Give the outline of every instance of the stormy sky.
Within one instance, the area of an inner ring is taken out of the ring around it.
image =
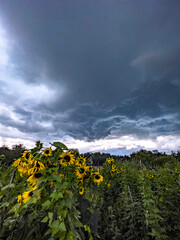
[[[180,16],[180,0],[174,0],[71,0],[15,0],[11,1],[0,0],[0,145],[5,144],[10,146],[17,143],[22,143],[30,148],[37,139],[47,144],[54,141],[63,141],[68,147],[79,148],[80,152],[95,151],[109,152],[115,154],[128,154],[143,148],[151,150],[155,149],[165,152],[176,151],[180,149]]]

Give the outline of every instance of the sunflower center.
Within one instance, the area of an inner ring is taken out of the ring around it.
[[[35,173],[34,176],[35,178],[39,178],[43,175],[40,173]]]
[[[37,161],[36,166],[38,169],[40,166],[40,165]]]
[[[90,177],[87,175],[86,175],[82,178],[85,180],[86,180]]]
[[[30,192],[29,193],[30,198],[33,194],[33,191],[32,191]]]
[[[95,179],[99,180],[97,179],[100,179],[100,177],[101,176],[97,175],[96,174]]]
[[[81,173],[81,174],[85,172],[85,169],[84,168],[80,168],[79,172]]]
[[[49,150],[47,150],[46,149],[45,154],[49,154]]]
[[[29,153],[26,153],[25,158],[28,159],[30,155]]]
[[[70,161],[70,157],[71,156],[67,155],[63,158],[68,162]]]

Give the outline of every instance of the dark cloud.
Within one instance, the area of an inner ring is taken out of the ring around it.
[[[12,94],[8,94],[1,89],[1,100],[13,106],[13,110],[24,123],[13,123],[13,120],[1,119],[1,124],[12,126],[23,132],[42,134],[50,133],[54,136],[63,135],[68,135],[78,139],[94,140],[110,136],[119,136],[130,134],[142,137],[167,133],[179,133],[180,129],[179,123],[180,89],[180,49],[179,45],[180,39],[180,17],[179,13],[180,7],[180,1],[159,0],[145,1],[141,0],[121,1],[39,1],[7,1],[1,0],[0,18],[2,25],[6,30],[11,43],[8,53],[10,57],[11,73],[14,77],[22,79],[25,84],[37,85],[44,84],[50,90],[55,91],[51,101],[39,101],[37,105],[35,99],[28,104],[29,98],[24,100],[22,95],[20,101]]]

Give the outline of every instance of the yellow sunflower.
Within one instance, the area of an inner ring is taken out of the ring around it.
[[[152,179],[154,176],[151,174],[148,173],[146,174],[149,179]]]
[[[39,170],[44,170],[45,168],[44,164],[41,162],[37,160],[33,159],[31,162],[31,164],[33,167],[28,170],[28,175],[29,175],[33,174]]]
[[[86,173],[83,177],[83,181],[87,181],[87,183],[90,179],[91,173],[90,172],[86,172]]]
[[[19,159],[15,160],[15,161],[12,166],[16,167],[20,165],[21,165],[22,161],[20,157]]]
[[[86,173],[87,169],[88,171],[88,166],[84,165],[79,166],[76,170],[76,174],[79,178],[83,178]]]
[[[93,181],[99,185],[103,180],[103,176],[98,173],[94,173],[94,176]]]
[[[21,206],[22,200],[22,195],[18,195],[17,203],[18,202]]]
[[[30,200],[33,195],[33,193],[37,188],[37,186],[34,187],[30,190],[23,193],[22,195],[23,199],[23,203],[25,203]]]
[[[68,166],[70,166],[74,164],[75,159],[74,155],[70,152],[65,153],[64,151],[63,153],[58,156],[62,159],[60,159],[60,164],[64,166],[70,165]]]
[[[112,172],[115,172],[116,170],[116,166],[114,165],[112,165]]]
[[[51,156],[52,154],[52,149],[51,148],[47,148],[43,151],[45,157],[46,156]]]
[[[28,171],[29,167],[27,163],[23,162],[22,161],[20,165],[18,165],[18,170],[20,173],[20,175],[21,177],[27,173],[28,173]]]
[[[17,206],[15,204],[14,209],[15,216],[17,213]]]
[[[86,162],[86,158],[82,156],[81,156],[77,158],[75,163],[77,166],[84,165]]]
[[[78,178],[77,184],[80,185],[84,184],[83,183],[83,178]]]
[[[31,160],[32,156],[30,152],[28,151],[24,151],[22,155],[22,156],[26,161]]]
[[[42,173],[40,173],[36,172],[36,173],[30,176],[27,180],[29,182],[30,182],[31,185],[36,185],[39,180],[42,176]]]
[[[110,164],[115,161],[114,160],[114,159],[109,157],[109,158],[106,159],[106,161]]]
[[[84,191],[84,187],[80,187],[79,190],[79,194],[82,195],[83,195]]]

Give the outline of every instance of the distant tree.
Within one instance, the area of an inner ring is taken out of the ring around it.
[[[24,152],[25,149],[26,151],[26,147],[21,144],[16,144],[18,145],[13,145],[12,149],[11,149],[5,145],[4,144],[1,148],[0,146],[0,155],[4,155],[5,157],[5,159],[3,159],[2,164],[6,165],[7,166],[11,165],[14,160],[15,159],[16,159],[21,156],[22,152]]]

